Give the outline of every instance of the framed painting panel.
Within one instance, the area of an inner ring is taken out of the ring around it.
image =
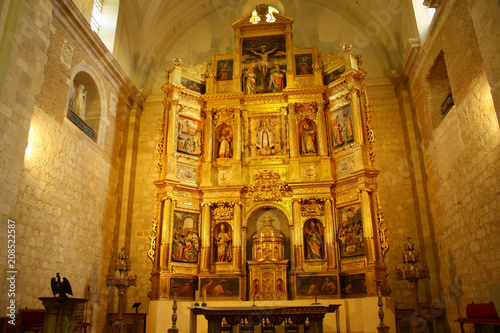
[[[218,81],[223,81],[232,80],[233,78],[233,59],[228,59],[226,60],[217,60],[217,76],[216,76]]]
[[[200,120],[189,118],[179,114],[178,121],[177,153],[179,152],[195,156],[200,156],[202,152],[202,121]]]
[[[313,74],[312,63],[312,54],[308,53],[310,54],[295,54],[296,75],[309,75]]]
[[[339,223],[338,238],[340,242],[340,254],[342,259],[365,256],[366,252],[361,208],[360,204],[344,207],[337,209],[337,214]]]
[[[204,94],[206,91],[206,86],[203,84],[189,79],[185,77],[182,77],[181,80],[181,85],[182,85],[188,89],[199,93]]]
[[[334,149],[340,148],[350,143],[354,142],[354,130],[352,118],[352,114],[350,105],[331,112],[329,115],[329,119],[331,130],[332,145]]]
[[[340,280],[341,294],[342,297],[357,296],[366,296],[367,292],[366,283],[366,277],[364,273],[362,274],[346,275],[340,276]]]
[[[296,296],[299,298],[310,298],[315,296],[338,297],[340,288],[339,287],[338,275],[329,275],[327,276],[296,276]]]
[[[183,263],[197,263],[201,244],[200,245],[199,232],[199,215],[192,213],[180,211],[174,211],[174,221],[172,239],[172,261]]]
[[[240,298],[240,279],[228,277],[229,278],[204,278],[200,279],[200,295],[203,295],[203,292],[206,291],[207,298]]]
[[[324,84],[325,85],[327,85],[336,80],[345,72],[345,65],[342,66],[336,69],[329,73],[325,74],[323,78]]]
[[[174,297],[174,290],[177,289],[177,297],[180,298],[190,299],[194,300],[195,291],[198,287],[198,278],[170,278],[170,286],[169,297],[172,298]]]
[[[277,92],[284,90],[286,84],[285,80],[286,64],[286,42],[284,36],[273,36],[244,39],[242,46],[242,69],[243,87],[246,94]]]

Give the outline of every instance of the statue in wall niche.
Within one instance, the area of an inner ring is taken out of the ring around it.
[[[261,155],[270,155],[274,154],[275,141],[274,138],[274,132],[268,125],[266,120],[262,120],[259,128],[257,132],[257,140],[256,147]]]
[[[76,90],[74,91],[72,96],[70,100],[69,108],[75,113],[82,119],[85,120],[86,108],[86,97],[87,93],[83,84],[80,84]]]
[[[217,255],[216,262],[231,262],[232,258],[231,251],[231,245],[232,241],[231,236],[227,229],[226,224],[222,223],[219,228],[219,232],[215,238],[215,243],[217,251]]]
[[[218,157],[221,158],[228,158],[232,157],[232,153],[230,144],[232,140],[231,130],[224,128],[219,132],[219,136],[218,141],[220,142],[219,146],[219,150]]]
[[[316,139],[316,133],[313,128],[309,123],[305,122],[302,127],[301,142],[301,153],[304,154],[316,153],[315,143]]]
[[[325,258],[324,251],[324,243],[321,223],[316,220],[310,220],[304,226],[304,235],[306,248],[305,249],[306,253],[305,254],[306,260],[321,260]]]

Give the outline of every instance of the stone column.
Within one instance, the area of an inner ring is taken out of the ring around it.
[[[337,270],[337,259],[335,251],[336,229],[333,218],[332,203],[331,199],[327,199],[324,204],[325,208],[325,225],[326,223],[325,230],[326,250],[327,266],[327,270]]]
[[[297,200],[293,200],[293,214],[294,238],[294,247],[295,269],[297,271],[303,271],[303,256],[304,250],[303,252],[302,230],[301,221],[300,202]]]
[[[175,100],[170,103],[170,107],[166,116],[167,120],[167,133],[166,148],[166,152],[168,156],[173,156],[175,149],[174,142],[175,144],[175,135],[177,123],[176,120],[176,113],[177,115],[179,105],[177,100]],[[165,168],[168,166],[164,166]]]
[[[326,128],[325,117],[324,108],[324,104],[322,103],[318,103],[317,108],[318,106],[317,119],[317,125],[318,141],[319,153],[321,157],[327,156],[328,152],[327,145]]]
[[[200,260],[201,264],[200,271],[202,273],[207,273],[210,271],[211,245],[211,231],[210,233],[211,227],[210,210],[211,202],[205,202],[201,204],[202,208],[202,244]]]
[[[160,228],[159,232],[160,236],[159,243],[160,247],[159,256],[159,270],[167,270],[168,268],[169,257],[170,233],[170,226],[171,206],[172,198],[166,198],[162,203],[162,214],[160,224]]]
[[[233,253],[234,269],[237,273],[242,271],[242,238],[241,240],[242,234],[242,220],[241,203],[237,202],[234,206],[234,216],[233,249]]]

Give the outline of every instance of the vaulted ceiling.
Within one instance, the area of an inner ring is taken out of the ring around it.
[[[263,0],[121,0],[114,50],[116,58],[138,87],[143,88],[151,94],[158,93],[165,80],[164,75],[166,69],[172,68],[174,58],[181,58],[185,65],[201,64],[209,60],[212,50],[219,54],[230,52],[235,47],[232,23],[250,12]],[[267,4],[276,7],[282,14],[294,18],[293,33],[294,44],[300,47],[310,47],[316,43],[320,52],[327,53],[342,52],[342,46],[347,43],[352,45],[353,52],[362,55],[364,60],[363,67],[368,73],[368,78],[378,78],[387,77],[391,70],[398,67],[406,42],[410,38],[418,37],[413,11],[412,0],[268,0]]]

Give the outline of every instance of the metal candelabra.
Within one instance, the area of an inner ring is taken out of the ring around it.
[[[419,310],[418,289],[418,282],[421,280],[430,278],[429,270],[427,266],[424,268],[418,268],[417,265],[420,261],[420,256],[419,252],[415,251],[414,243],[412,241],[409,236],[404,246],[405,250],[402,254],[403,258],[403,264],[408,266],[396,269],[397,277],[397,281],[406,280],[410,283],[410,288],[412,293],[414,306],[414,314],[410,320],[411,330],[412,333],[421,332],[426,332],[427,323],[424,318],[422,318]]]
[[[131,266],[130,262],[126,253],[126,249],[124,246],[118,254],[117,261],[115,267],[115,272],[118,271],[118,276],[114,275],[108,275],[106,279],[106,286],[112,286],[116,287],[119,296],[118,303],[118,316],[117,320],[112,325],[112,330],[116,332],[126,332],[126,324],[123,318],[123,306],[122,308],[124,294],[129,286],[136,286],[136,275],[128,275]]]

